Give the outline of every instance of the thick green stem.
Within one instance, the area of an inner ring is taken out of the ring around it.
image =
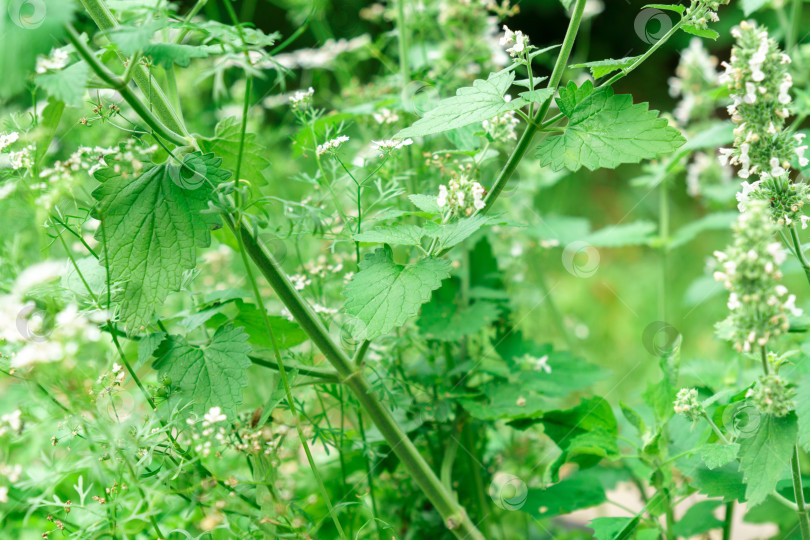
[[[803,490],[800,463],[799,458],[800,458],[798,444],[794,448],[794,454],[791,463],[794,491],[794,496],[796,500],[797,510],[802,537],[803,540],[810,540],[810,520],[805,502]]]
[[[551,104],[551,98],[548,98],[539,108],[531,123],[529,123],[485,199],[485,206],[481,212],[487,212],[501,192],[527,151],[533,138],[549,109]],[[573,10],[567,31],[548,83],[547,88],[555,90],[559,84],[566,67],[579,27],[586,2],[586,0],[577,0]]]
[[[733,500],[725,505],[725,513],[723,527],[723,540],[731,540],[732,536],[731,537],[733,522],[733,515],[735,502]]]
[[[96,57],[94,53],[89,49],[72,25],[66,25],[68,38],[84,61],[89,65],[96,75],[112,89],[117,90],[139,117],[158,135],[178,146],[187,146],[190,141],[165,125],[161,120],[157,118],[124,81],[106,68]]]
[[[153,84],[151,75],[147,69],[141,65],[133,66],[132,78],[145,96],[149,96],[151,104],[157,115],[170,130],[181,133],[185,136],[190,135],[171,107],[167,98],[162,89]],[[102,0],[80,0],[87,12],[99,28],[104,31],[114,30],[119,24],[115,17]],[[123,62],[126,58],[120,52],[119,54]]]
[[[484,540],[483,536],[448,491],[444,487],[406,434],[372,392],[360,368],[356,368],[345,354],[333,341],[318,317],[293,287],[274,259],[245,226],[241,224],[236,228],[245,249],[280,299],[301,327],[336,370],[344,383],[351,389],[366,412],[414,480],[444,519],[448,528],[460,539]]]

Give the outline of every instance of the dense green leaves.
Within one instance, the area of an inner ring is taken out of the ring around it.
[[[796,442],[797,429],[796,416],[792,415],[782,418],[761,414],[756,432],[740,440],[740,469],[744,474],[744,479],[746,486],[746,499],[751,506],[759,505],[773,491],[777,483],[788,469],[794,446]]]
[[[370,340],[385,334],[402,325],[409,319],[416,315],[421,305],[429,300],[432,291],[440,286],[442,280],[450,275],[450,263],[444,259],[428,258],[422,259],[413,264],[401,265],[395,263],[390,248],[377,250],[367,255],[359,266],[360,270],[345,287],[344,295],[346,299],[344,311],[353,317],[350,323],[353,338]]]
[[[498,318],[500,310],[496,303],[485,301],[479,301],[467,306],[462,306],[458,304],[460,286],[458,279],[448,279],[443,282],[441,287],[434,291],[430,301],[423,306],[418,321],[420,332],[428,338],[446,341],[456,341],[464,336],[476,333]]]
[[[177,400],[181,403],[191,403],[191,411],[201,415],[212,407],[219,407],[231,419],[235,418],[238,406],[242,401],[242,390],[248,383],[246,369],[252,364],[247,356],[251,347],[247,344],[248,336],[241,328],[226,325],[217,329],[209,344],[199,347],[190,344],[181,336],[169,336],[160,346],[155,354],[156,359],[153,363],[153,368],[159,371],[160,377],[168,380]]]
[[[503,113],[521,108],[527,102],[520,98],[509,100],[505,99],[505,95],[515,79],[515,74],[511,71],[501,71],[490,75],[487,80],[475,80],[472,87],[459,88],[456,96],[444,99],[440,102],[422,118],[409,127],[397,133],[395,137],[401,139],[412,137],[429,135],[451,130],[484,121]]]
[[[633,104],[630,95],[614,95],[611,87],[594,88],[592,83],[587,82],[578,88],[573,82],[560,91],[560,96],[557,100],[560,109],[569,119],[569,124],[563,134],[550,137],[541,142],[537,154],[542,166],[550,166],[555,171],[565,168],[575,172],[583,166],[590,170],[604,167],[614,168],[623,163],[635,163],[674,151],[686,141],[678,130],[669,126],[666,120],[658,117],[657,112],[649,110],[647,104]]]
[[[219,169],[220,160],[212,155],[191,154],[185,157],[186,169],[169,162],[149,168],[136,178],[126,177],[110,168],[101,169],[95,174],[101,185],[92,194],[99,201],[98,212],[102,222],[96,233],[96,239],[103,244],[101,263],[109,267],[110,278],[117,286],[117,298],[120,303],[120,318],[128,328],[137,328],[147,324],[155,308],[165,300],[166,295],[180,287],[184,272],[196,267],[196,248],[210,245],[210,231],[219,221],[211,214],[204,213],[213,187],[228,178],[229,174]]]

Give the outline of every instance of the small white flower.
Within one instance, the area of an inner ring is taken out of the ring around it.
[[[349,136],[338,136],[317,147],[316,151],[317,155],[322,155],[328,152],[332,153],[336,152],[341,145],[349,140]]]
[[[203,425],[206,427],[216,423],[222,422],[227,420],[227,416],[223,413],[220,407],[211,407],[207,413],[203,417],[204,421]]]

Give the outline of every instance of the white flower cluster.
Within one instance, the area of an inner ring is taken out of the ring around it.
[[[316,151],[317,155],[322,155],[326,153],[335,153],[343,143],[349,140],[349,136],[339,136],[337,137],[317,146]]]
[[[796,299],[781,282],[782,276],[780,266],[787,258],[781,243],[772,241],[777,227],[769,218],[767,201],[755,200],[749,204],[748,210],[740,215],[734,229],[734,244],[722,252],[718,251],[714,254],[723,269],[714,273],[715,280],[720,281],[729,292],[728,307],[731,313],[719,326],[722,335],[734,342],[736,349],[741,352],[751,352],[754,346],[765,346],[771,337],[777,336],[789,330],[788,313],[798,316],[803,312],[795,306]]]
[[[517,139],[517,135],[516,130],[520,123],[515,111],[509,111],[503,114],[482,122],[482,126],[487,136],[494,141],[504,142]]]
[[[470,216],[485,207],[484,198],[486,191],[481,184],[468,178],[464,173],[457,179],[450,180],[447,186],[443,185],[439,185],[439,194],[437,198],[437,204],[443,213],[452,214],[457,214],[463,216]]]
[[[379,154],[379,157],[383,157],[390,154],[394,151],[413,144],[411,137],[403,140],[395,139],[388,140],[372,141],[372,149]]]
[[[51,52],[50,56],[40,56],[37,58],[35,70],[37,74],[42,74],[51,71],[59,70],[63,68],[67,65],[69,54],[65,48],[54,48]]]
[[[725,71],[719,80],[729,86],[733,103],[727,108],[732,120],[736,124],[734,148],[720,148],[720,163],[740,166],[738,176],[746,180],[754,174],[759,178],[752,183],[743,182],[738,198],[740,211],[745,211],[749,201],[755,199],[770,201],[772,220],[781,225],[789,225],[803,218],[800,212],[810,193],[805,184],[791,183],[789,175],[793,158],[802,168],[810,164],[805,155],[804,134],[791,134],[784,129],[786,120],[791,115],[789,91],[793,81],[787,70],[791,58],[780,51],[775,41],[769,37],[767,31],[750,22],[745,21],[731,31],[737,42],[732,50],[730,62],[724,62]]]
[[[528,36],[524,35],[520,30],[516,31],[512,31],[504,24],[503,29],[504,33],[500,40],[500,45],[503,46],[512,45],[505,50],[511,57],[525,60],[531,49]]]
[[[14,411],[0,416],[0,436],[2,436],[8,432],[14,433],[19,432],[22,426],[21,412],[19,408]]]
[[[718,62],[717,58],[708,54],[707,50],[703,47],[701,38],[693,38],[690,42],[689,47],[682,51],[680,60],[675,72],[676,76],[669,79],[669,93],[674,98],[681,97],[672,114],[681,126],[685,126],[691,121],[707,119],[715,109],[715,99],[712,94],[716,87],[719,75],[716,70]]]
[[[373,117],[376,122],[381,125],[386,125],[395,123],[400,119],[397,113],[387,108],[382,108],[378,111],[373,113]]]
[[[712,156],[704,152],[694,152],[692,161],[686,166],[686,179],[687,193],[693,197],[697,197],[711,191],[708,187],[727,185],[731,183],[733,175],[732,169],[727,165],[722,165]]]
[[[19,139],[19,132],[13,132],[4,133],[0,134],[0,151],[2,151],[9,146],[15,142]]]
[[[704,409],[698,398],[698,393],[696,389],[692,388],[693,389],[682,388],[678,393],[674,402],[673,410],[677,414],[681,414],[694,421],[701,417],[704,413]]]
[[[311,106],[314,93],[314,89],[310,87],[305,91],[298,90],[290,96],[289,101],[294,112],[300,112],[306,110]]]

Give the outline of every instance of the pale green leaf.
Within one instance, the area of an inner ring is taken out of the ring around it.
[[[583,238],[583,241],[595,247],[620,247],[636,245],[647,245],[654,238],[654,234],[657,228],[653,222],[643,221],[637,221],[632,223],[612,225],[607,226],[594,232]]]
[[[685,32],[699,37],[715,40],[719,37],[719,33],[711,29],[705,28],[699,28],[693,25],[684,25],[680,28]]]
[[[423,194],[414,194],[409,196],[409,200],[418,208],[422,211],[431,214],[439,214],[441,210],[438,205],[436,196],[432,196]]]
[[[197,248],[210,245],[210,229],[217,225],[218,219],[212,214],[204,213],[213,187],[228,178],[228,173],[217,168],[222,161],[211,154],[194,154],[186,155],[186,164],[195,170],[190,176],[175,163],[167,163],[149,168],[136,178],[123,177],[111,168],[102,169],[95,174],[101,185],[92,194],[99,201],[98,212],[102,222],[96,233],[96,238],[102,245],[106,242],[106,249],[100,249],[101,263],[109,266],[110,278],[117,286],[116,300],[120,302],[120,319],[129,330],[146,325],[155,308],[163,303],[168,293],[179,289],[184,272],[196,266]]]
[[[631,95],[614,95],[610,86],[593,90],[592,82],[588,81],[578,88],[573,82],[559,92],[561,97],[557,100],[561,110],[569,117],[569,123],[563,134],[549,137],[542,141],[536,154],[542,166],[549,166],[555,171],[565,168],[575,172],[584,166],[591,171],[602,167],[614,168],[623,163],[637,163],[644,159],[650,159],[673,151],[680,147],[685,141],[679,130],[668,125],[666,120],[658,117],[657,111],[649,110],[646,103],[633,105]],[[587,92],[587,97],[582,97],[583,91]]]
[[[527,102],[532,102],[540,104],[544,103],[553,96],[555,90],[548,88],[542,88],[544,89],[539,89],[523,92],[518,95]]]
[[[421,240],[427,233],[423,228],[415,225],[396,223],[398,224],[378,227],[371,230],[362,232],[354,235],[354,239],[360,242],[373,243],[385,243],[395,245],[409,245],[416,246],[421,245]]]
[[[615,71],[625,69],[631,66],[639,57],[637,55],[632,57],[626,57],[618,59],[607,59],[571,65],[570,68],[589,68],[594,78],[595,79],[599,79]]]
[[[714,510],[723,503],[716,500],[699,501],[688,508],[685,514],[678,520],[673,529],[675,536],[685,538],[691,538],[707,532],[712,529],[722,527],[724,523],[714,516]]]
[[[527,104],[525,100],[519,98],[508,101],[504,96],[514,80],[515,74],[511,71],[503,71],[490,74],[487,80],[477,80],[473,82],[473,86],[458,89],[457,95],[440,101],[435,108],[426,113],[424,117],[417,121],[411,126],[397,133],[393,138],[402,139],[439,133],[481,122],[506,112],[518,109]]]
[[[759,419],[759,425],[756,432],[747,437],[740,439],[739,444],[740,469],[743,473],[746,486],[746,499],[751,507],[762,503],[775,488],[777,483],[788,469],[796,440],[797,432],[797,424],[795,415],[780,418],[770,415],[762,414]]]
[[[63,102],[67,105],[73,107],[80,107],[82,104],[82,100],[86,91],[89,74],[89,69],[86,63],[82,62],[77,62],[61,70],[40,74],[35,77],[35,83],[51,97]]]
[[[429,300],[432,291],[440,286],[442,280],[448,277],[451,269],[450,263],[444,259],[429,258],[421,259],[416,264],[402,265],[394,263],[390,250],[379,249],[366,256],[359,266],[360,270],[345,287],[344,294],[346,298],[344,311],[353,317],[351,324],[353,338],[370,340],[385,334],[398,327],[417,314],[421,305]]]
[[[736,459],[739,449],[739,444],[735,443],[729,444],[714,444],[708,445],[701,449],[701,456],[704,462],[709,469],[715,469],[724,466]]]
[[[530,514],[536,519],[541,519],[568,514],[574,511],[594,506],[601,504],[607,500],[604,488],[598,478],[587,473],[582,473],[567,478],[556,484],[552,485],[545,489],[529,489],[525,503],[521,508],[522,511]]]
[[[178,401],[191,403],[191,410],[200,416],[213,407],[219,407],[233,421],[238,411],[237,407],[242,401],[242,390],[248,385],[247,370],[251,363],[248,357],[251,347],[247,344],[248,336],[242,329],[228,324],[218,329],[208,345],[201,347],[192,346],[181,336],[171,336],[164,341],[156,353],[156,359],[153,363],[153,368],[159,371],[160,377],[169,380],[169,384]]]
[[[144,335],[138,343],[138,358],[136,364],[136,369],[145,364],[152,356],[158,347],[166,337],[166,332],[156,332]]]
[[[447,224],[442,225],[438,227],[428,231],[431,236],[437,239],[442,249],[446,249],[455,246],[472,235],[484,225],[488,223],[489,219],[484,214],[478,214],[469,218],[462,218]]]

